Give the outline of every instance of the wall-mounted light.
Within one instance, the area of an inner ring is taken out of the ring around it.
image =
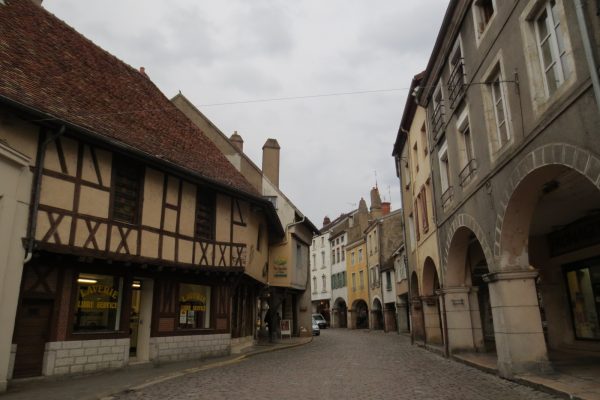
[[[132,284],[132,288],[141,288],[141,281],[137,280],[134,280]]]
[[[89,284],[96,284],[98,281],[96,279],[84,278],[78,278],[77,281],[78,283]]]

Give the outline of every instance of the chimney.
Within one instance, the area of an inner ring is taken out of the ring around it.
[[[373,188],[372,188],[370,193],[371,199],[371,205],[370,209],[371,213],[371,218],[373,219],[380,218],[382,215],[382,205],[381,200],[377,186]]]
[[[262,166],[262,171],[265,176],[279,189],[279,177],[280,155],[280,147],[276,139],[269,138],[262,147],[263,151]]]
[[[140,74],[146,78],[149,78],[145,71],[145,66],[144,68],[143,66],[139,68],[139,70]]]
[[[242,138],[237,132],[238,131],[234,131],[230,138],[230,142],[241,152],[243,153],[243,144],[244,142]]]
[[[325,227],[325,226],[330,224],[331,222],[330,218],[327,216],[325,216],[323,220],[323,227]]]
[[[391,203],[389,202],[382,202],[381,206],[382,208],[382,215],[384,216],[390,213],[391,211]]]

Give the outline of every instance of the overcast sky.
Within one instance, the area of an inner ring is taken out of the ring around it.
[[[392,210],[401,207],[400,191],[391,154],[408,90],[214,106],[219,103],[388,89],[407,88],[413,76],[426,67],[448,0],[378,0],[374,1],[344,0],[250,0],[190,1],[120,0],[87,1],[77,0],[44,0],[45,7],[101,47],[136,68],[144,66],[148,75],[167,97],[172,98],[179,90],[189,99],[229,137],[235,129],[243,138],[245,151],[257,165],[261,165],[262,146],[267,138],[276,138],[281,146],[280,188],[319,228],[325,215],[333,218],[356,207],[361,196],[368,200],[370,188],[375,185],[375,171],[382,198],[392,201]]]

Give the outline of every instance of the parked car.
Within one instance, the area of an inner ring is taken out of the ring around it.
[[[326,329],[327,327],[327,322],[323,315],[319,313],[315,313],[317,314],[312,314],[312,318],[316,321],[320,329]]]
[[[312,335],[315,336],[319,336],[320,334],[320,329],[318,324],[316,320],[314,319],[312,319]]]

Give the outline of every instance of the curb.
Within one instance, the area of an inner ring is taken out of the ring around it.
[[[171,380],[180,377],[207,370],[226,366],[238,363],[253,356],[302,346],[313,342],[312,336],[308,341],[281,346],[262,349],[250,352],[231,359],[209,363],[203,366],[190,368],[177,372],[161,376],[146,382],[124,389],[101,398],[100,400],[113,400],[116,395],[128,393],[137,392],[151,386]]]

